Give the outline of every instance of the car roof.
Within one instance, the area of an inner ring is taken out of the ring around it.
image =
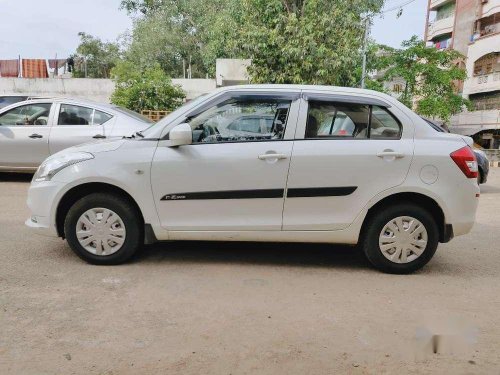
[[[344,93],[361,94],[372,95],[381,97],[385,97],[389,95],[373,90],[338,86],[316,85],[294,84],[249,84],[245,85],[228,86],[217,89],[221,91],[240,90],[253,90],[257,89],[268,90],[283,90],[306,91],[327,91],[333,93]]]
[[[105,111],[109,111],[122,113],[121,111],[117,111],[117,106],[111,104],[98,102],[85,99],[80,99],[65,97],[40,97],[18,102],[3,108],[2,111],[6,110],[8,108],[13,108],[25,104],[48,103],[46,102],[55,103],[65,103],[83,106],[86,106]]]

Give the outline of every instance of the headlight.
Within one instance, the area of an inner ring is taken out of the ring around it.
[[[50,181],[54,175],[63,169],[69,166],[88,160],[95,158],[91,153],[83,152],[75,152],[48,159],[42,163],[33,177],[33,181],[39,182],[42,181]]]

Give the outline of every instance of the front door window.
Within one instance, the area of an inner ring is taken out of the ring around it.
[[[50,112],[51,104],[49,103],[35,103],[37,104],[32,104],[20,106],[12,109],[0,115],[0,125],[11,126],[39,125],[43,126],[48,124],[48,120]]]
[[[230,99],[212,107],[198,115],[188,119],[193,131],[193,144],[202,143],[214,143],[260,141],[264,141],[279,140],[283,139],[289,110],[291,101],[287,100],[263,99],[256,98],[243,100],[237,99]]]

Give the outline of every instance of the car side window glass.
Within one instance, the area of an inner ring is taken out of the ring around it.
[[[188,118],[186,122],[190,124],[193,132],[193,144],[202,143],[242,142],[259,141],[279,140],[283,138],[291,102],[290,100],[251,98],[247,99],[231,99],[214,106],[199,114],[191,118]]]
[[[113,116],[111,115],[98,110],[95,110],[93,120],[93,125],[101,125],[103,124],[112,118]]]
[[[35,103],[16,107],[0,115],[0,125],[13,126],[21,126],[25,125],[34,126],[43,126],[47,125],[51,106],[53,104],[47,103]]]
[[[93,119],[93,114],[94,110],[90,108],[75,105],[65,104],[61,104],[59,114],[58,121],[58,125],[92,125]]]
[[[309,101],[309,105],[307,121],[305,138],[315,138],[319,139],[324,138],[367,138],[367,130],[369,122],[370,112],[370,107],[366,105],[351,103],[340,103],[321,101]]]
[[[370,129],[370,138],[377,139],[399,139],[401,136],[401,132],[402,130],[401,125],[397,119],[390,113],[384,108],[377,106],[372,106],[372,113]]]

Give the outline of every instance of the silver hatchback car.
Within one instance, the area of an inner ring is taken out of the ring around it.
[[[103,104],[89,101],[60,98],[23,101],[0,109],[0,171],[19,171],[34,172],[45,159],[55,153],[71,146],[107,138],[115,139],[130,135],[149,127],[152,123],[149,119],[129,110],[110,104]]]

